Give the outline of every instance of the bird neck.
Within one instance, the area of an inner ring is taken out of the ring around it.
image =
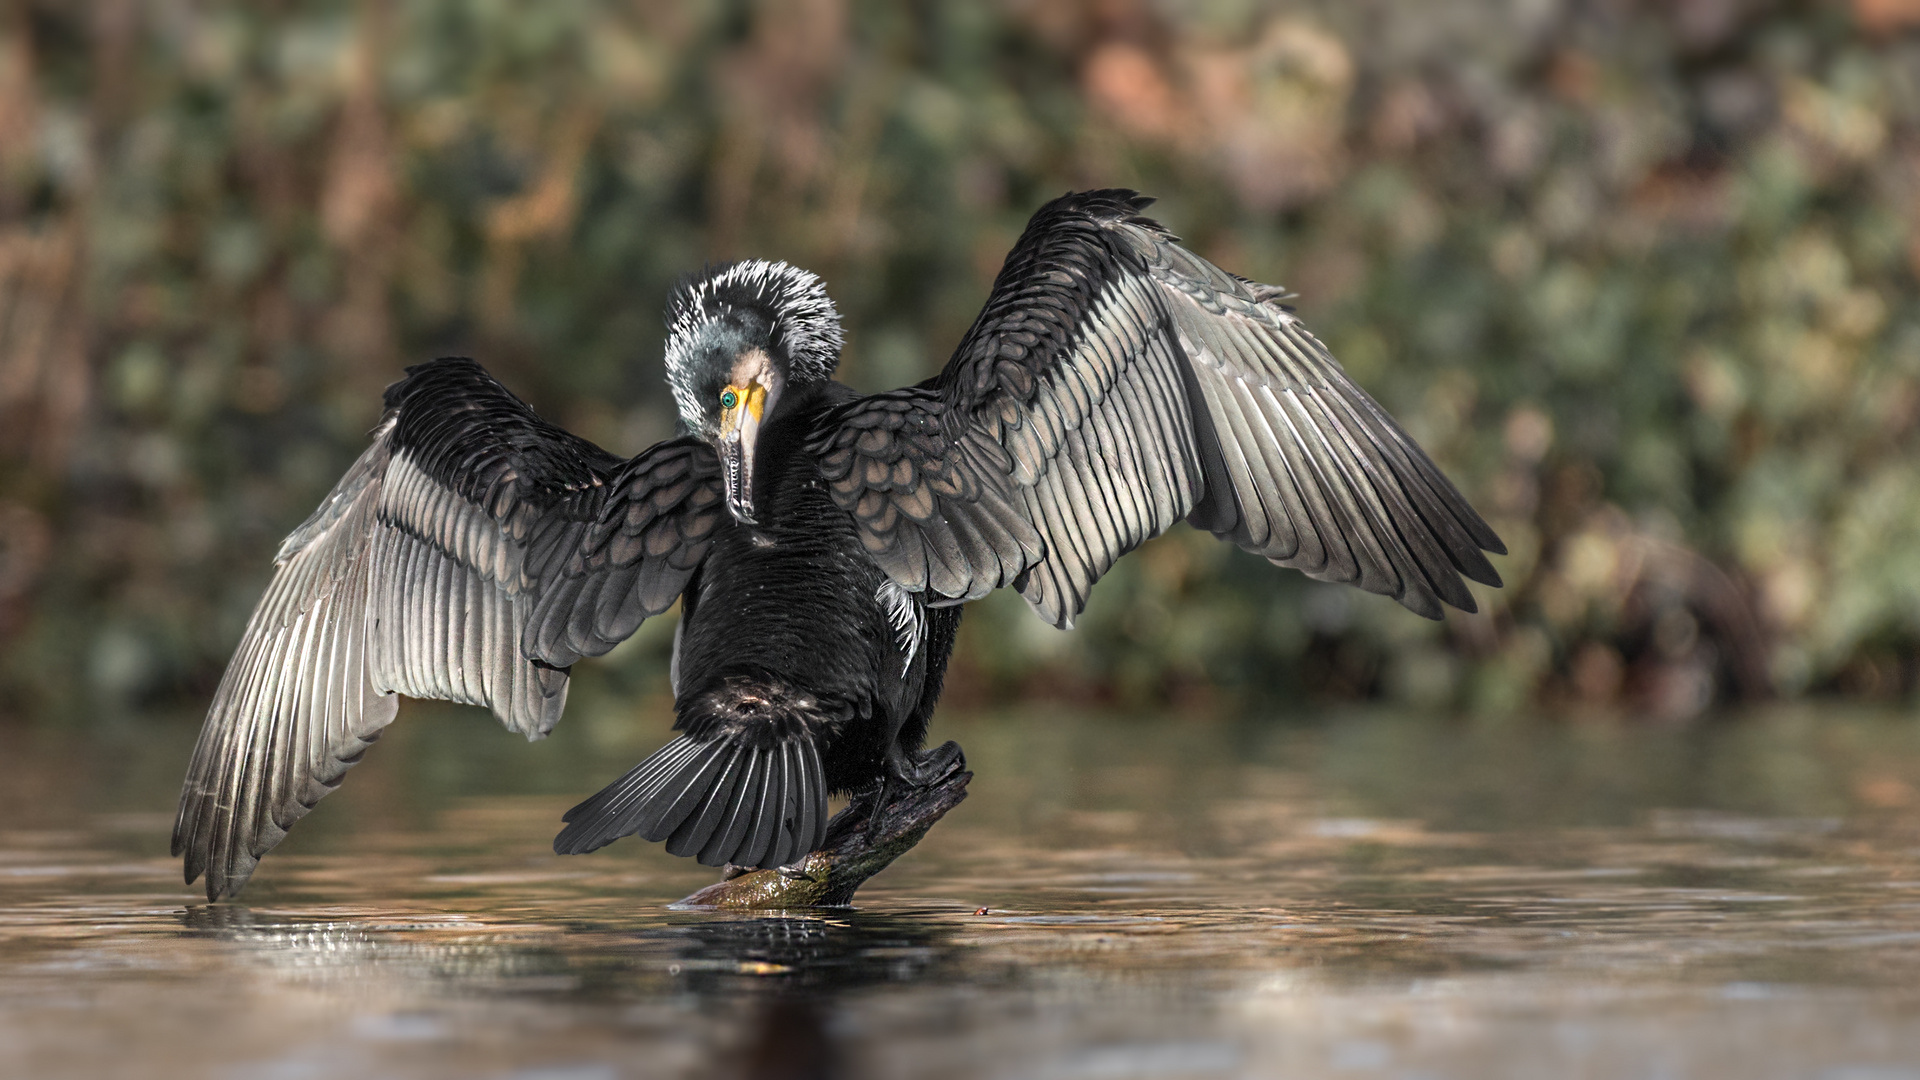
[[[844,401],[857,396],[851,388],[830,379],[789,386],[781,396],[777,408],[768,414],[760,431],[756,467],[775,463],[777,459],[792,455],[796,441],[803,442],[809,438],[823,413]]]
[[[754,462],[756,501],[773,486],[785,482],[785,477],[806,455],[806,447],[823,413],[840,403],[857,396],[851,388],[832,380],[790,386],[782,396],[777,409],[768,415],[759,433]]]

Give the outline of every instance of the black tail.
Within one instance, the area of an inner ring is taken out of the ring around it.
[[[827,819],[827,790],[819,752],[811,736],[797,734],[760,746],[761,739],[678,737],[614,783],[568,811],[562,819],[569,824],[557,835],[553,848],[560,854],[585,853],[636,832],[651,841],[665,840],[670,854],[696,856],[700,864],[766,867],[788,865],[824,844]]]

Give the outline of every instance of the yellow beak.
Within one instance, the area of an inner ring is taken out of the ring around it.
[[[765,387],[754,381],[745,387],[727,386],[725,393],[734,395],[735,406],[721,410],[719,449],[726,484],[728,509],[737,520],[745,524],[755,524],[753,495],[754,449],[767,396]]]

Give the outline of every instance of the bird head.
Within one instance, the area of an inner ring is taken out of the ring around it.
[[[750,260],[714,267],[683,280],[667,303],[667,375],[683,425],[712,444],[722,461],[729,511],[742,523],[754,523],[754,454],[758,433],[794,389],[831,379],[844,341],[839,316],[818,276],[785,263]]]

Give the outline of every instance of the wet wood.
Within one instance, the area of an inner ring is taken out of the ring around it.
[[[918,843],[941,817],[964,800],[973,773],[960,768],[928,786],[906,789],[893,794],[884,807],[877,807],[877,795],[857,797],[830,821],[823,847],[811,853],[796,868],[743,871],[730,867],[730,877],[700,890],[679,902],[676,907],[765,910],[844,906],[850,903],[857,888]]]

